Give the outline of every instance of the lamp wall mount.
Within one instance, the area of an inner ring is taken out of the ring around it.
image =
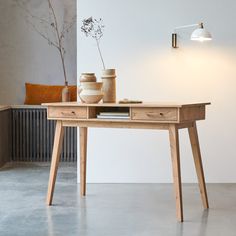
[[[177,41],[178,36],[177,35],[177,31],[188,28],[192,27],[196,27],[198,28],[194,30],[191,35],[191,40],[200,41],[205,41],[212,40],[212,37],[210,33],[206,30],[205,30],[202,22],[200,22],[200,23],[188,25],[180,26],[175,28],[173,33],[172,34],[172,48],[178,48]]]

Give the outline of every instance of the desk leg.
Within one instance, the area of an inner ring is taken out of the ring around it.
[[[47,199],[46,201],[48,205],[51,205],[52,203],[53,195],[56,179],[57,172],[58,168],[61,151],[64,133],[64,128],[62,125],[62,121],[57,121],[56,126],[55,133],[53,150],[51,164],[49,180],[48,187]]]
[[[81,127],[79,128],[80,132],[80,192],[81,196],[85,196],[86,194],[86,168],[87,150],[87,127]]]
[[[180,161],[179,144],[179,140],[178,129],[175,124],[169,126],[169,135],[171,151],[172,162],[173,176],[175,193],[176,203],[176,211],[177,219],[181,222],[183,222],[183,214],[182,195],[181,178]]]
[[[188,128],[190,140],[191,143],[194,160],[196,170],[198,179],[201,196],[204,208],[206,209],[209,208],[208,200],[205,182],[204,173],[202,163],[200,148],[197,130],[196,123],[197,122],[194,122],[193,127]]]

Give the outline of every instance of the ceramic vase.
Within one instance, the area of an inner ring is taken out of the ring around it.
[[[65,86],[62,90],[62,102],[70,102],[70,92],[68,86],[68,82],[65,82]]]
[[[80,81],[81,83],[84,82],[96,82],[96,78],[95,73],[82,73],[80,77]]]
[[[98,103],[103,97],[103,93],[101,89],[102,89],[102,83],[100,82],[82,82],[80,86],[79,92],[79,96],[82,102],[85,103]]]

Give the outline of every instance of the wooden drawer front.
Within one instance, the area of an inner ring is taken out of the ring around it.
[[[132,120],[141,120],[158,121],[177,121],[178,119],[178,117],[177,108],[132,108],[132,116],[131,114]]]
[[[87,108],[85,107],[49,107],[48,110],[48,118],[63,118],[80,119],[86,119],[87,117]]]
[[[180,122],[183,122],[197,120],[204,120],[205,118],[205,106],[196,106],[192,107],[187,107],[181,108],[180,113]]]

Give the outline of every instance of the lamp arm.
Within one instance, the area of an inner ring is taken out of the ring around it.
[[[175,32],[180,29],[188,28],[198,26],[203,27],[203,23],[196,23],[198,24],[193,24],[187,25],[176,27],[174,28],[174,32]]]

